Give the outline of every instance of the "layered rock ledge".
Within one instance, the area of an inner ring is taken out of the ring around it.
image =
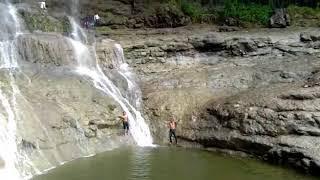
[[[124,47],[127,60],[135,69],[139,77],[143,92],[146,114],[149,118],[153,133],[159,143],[167,143],[167,133],[166,124],[169,117],[174,116],[178,121],[178,136],[182,145],[190,146],[212,147],[244,152],[256,156],[274,163],[289,165],[313,174],[318,174],[320,166],[319,137],[320,132],[319,119],[319,70],[320,64],[319,33],[318,29],[256,30],[224,33],[218,32],[218,28],[210,27],[198,28],[190,27],[188,28],[139,31],[131,32],[120,32],[108,35],[118,40]]]

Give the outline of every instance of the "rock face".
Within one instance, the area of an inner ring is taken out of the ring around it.
[[[119,139],[121,123],[116,117],[121,111],[117,104],[110,98],[95,88],[84,78],[80,77],[73,73],[70,73],[70,69],[62,70],[55,70],[42,68],[33,70],[28,72],[24,70],[26,76],[31,78],[29,83],[22,74],[17,73],[15,76],[18,78],[15,83],[20,90],[20,94],[16,95],[18,103],[16,107],[20,115],[16,117],[22,120],[18,122],[18,136],[20,140],[19,149],[26,154],[33,164],[35,168],[41,171],[57,165],[63,162],[84,156],[101,152],[114,147],[119,143]],[[0,78],[5,80],[5,77]]]
[[[85,156],[91,155],[117,147],[124,143],[129,144],[133,143],[130,137],[126,140],[122,138],[121,120],[117,116],[122,113],[122,109],[116,101],[95,87],[90,78],[81,75],[76,71],[77,65],[77,58],[75,60],[74,49],[70,40],[60,34],[50,33],[36,33],[30,34],[26,33],[18,36],[12,43],[12,52],[13,61],[17,60],[18,67],[10,69],[1,68],[0,73],[1,84],[0,82],[1,103],[0,110],[1,118],[10,121],[14,121],[17,127],[16,133],[17,148],[19,152],[19,158],[28,158],[28,161],[21,161],[19,165],[20,171],[24,175],[33,175],[71,160]],[[97,41],[97,54],[101,55],[99,61],[101,65],[113,63],[112,61],[115,56],[114,47],[114,42],[110,41]],[[117,82],[117,79],[111,79],[123,86],[123,91],[127,90],[126,81]],[[0,167],[5,166],[4,162],[0,158]],[[4,102],[8,101],[8,107]],[[1,59],[3,64],[4,59]]]
[[[25,61],[33,63],[37,63],[42,65],[55,66],[59,66],[70,65],[68,66],[76,65],[76,61],[73,56],[73,49],[70,42],[60,34],[48,33],[36,33],[32,34],[28,34],[21,36],[17,38],[16,46],[20,57],[18,58]]]
[[[101,15],[102,20],[101,25],[108,26],[112,28],[117,29],[125,27],[134,28],[151,27],[155,28],[172,27],[177,27],[186,25],[191,22],[190,18],[182,13],[181,9],[175,6],[169,5],[165,3],[161,3],[160,1],[133,0],[109,0],[107,1],[93,0],[91,1],[83,1],[80,3],[82,15],[92,15],[97,13]]]
[[[205,32],[198,30],[185,30],[183,36],[180,30],[172,31],[152,32],[137,34],[133,37],[117,37],[124,47],[127,60],[136,70],[141,80],[145,107],[145,112],[149,119],[151,128],[158,143],[166,143],[168,139],[168,132],[166,126],[169,117],[174,116],[178,122],[177,134],[181,145],[219,148],[245,152],[275,163],[290,165],[306,172],[317,174],[319,170],[319,134],[320,130],[317,118],[319,113],[318,95],[319,87],[319,62],[320,52],[317,44],[316,31],[312,30],[288,30],[284,32],[277,30],[261,30],[257,31],[224,33],[210,32],[206,28]]]
[[[302,83],[274,85],[269,87],[250,90],[224,99],[218,100],[206,106],[204,111],[197,116],[195,122],[184,124],[184,128],[198,127],[196,131],[188,131],[182,136],[187,136],[189,140],[196,141],[207,147],[213,146],[245,152],[256,155],[264,159],[272,162],[286,165],[290,165],[304,171],[314,174],[318,174],[319,170],[319,166],[315,165],[319,162],[319,130],[320,130],[317,118],[319,114],[319,105],[318,96],[319,86],[309,86]]]

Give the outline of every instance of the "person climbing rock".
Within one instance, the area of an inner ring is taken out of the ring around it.
[[[169,140],[171,145],[172,143],[172,136],[173,136],[175,140],[175,144],[177,144],[176,129],[177,124],[174,119],[175,118],[171,118],[169,124],[168,122],[169,132]]]
[[[86,29],[93,28],[94,26],[94,21],[93,16],[87,16],[85,17],[80,20],[81,24],[82,27]]]
[[[99,25],[101,19],[99,15],[97,14],[93,15],[93,16],[91,15],[87,16],[81,19],[80,22],[81,20],[81,25],[82,27],[87,29],[91,29]]]
[[[123,115],[118,117],[122,119],[122,120],[124,132],[124,135],[128,135],[129,133],[129,127],[128,116],[125,111],[123,111]]]

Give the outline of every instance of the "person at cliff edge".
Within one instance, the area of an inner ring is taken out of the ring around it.
[[[40,4],[40,8],[44,10],[48,9],[46,7],[46,2],[44,1],[40,1],[39,4]]]
[[[122,120],[124,132],[124,135],[128,135],[129,133],[129,127],[128,116],[126,112],[124,111],[123,110],[123,115],[118,117],[122,119]]]
[[[175,144],[177,144],[176,129],[177,124],[174,119],[175,118],[171,118],[169,124],[168,122],[169,132],[169,140],[171,145],[172,143],[172,136],[175,140]]]

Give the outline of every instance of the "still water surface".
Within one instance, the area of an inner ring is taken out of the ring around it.
[[[33,180],[315,180],[319,178],[305,176],[284,168],[273,166],[250,159],[244,158],[236,158],[225,156],[211,152],[178,148],[123,148],[100,154],[93,157],[76,160],[66,164],[51,171],[44,175],[33,178]]]

